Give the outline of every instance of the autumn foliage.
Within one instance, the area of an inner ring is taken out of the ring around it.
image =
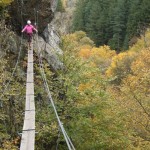
[[[89,39],[82,44],[83,38],[86,39],[86,34],[80,31],[73,34],[68,35],[63,38],[63,45],[66,67],[71,67],[68,71],[69,74],[65,74],[65,78],[70,77],[66,79],[68,90],[68,97],[75,99],[74,104],[75,108],[71,108],[77,113],[68,112],[72,115],[77,117],[69,124],[76,134],[75,136],[72,136],[73,140],[79,149],[138,149],[147,149],[150,145],[149,139],[150,133],[150,116],[149,109],[150,111],[149,98],[150,72],[149,68],[150,64],[150,50],[147,43],[145,47],[145,40],[142,38],[132,47],[128,51],[116,54],[115,50],[111,50],[109,46],[103,45],[105,46],[95,47]],[[71,89],[77,90],[76,92],[71,91]],[[149,37],[147,32],[146,37],[147,38]],[[94,143],[97,139],[98,143]],[[70,61],[68,57],[72,58]]]

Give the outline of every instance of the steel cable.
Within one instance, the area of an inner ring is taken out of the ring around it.
[[[47,80],[45,72],[43,67],[42,56],[41,58],[42,52],[41,54],[39,44],[38,40],[39,42],[38,38],[38,34],[36,37],[37,37],[36,39],[38,51],[39,65],[41,74],[45,87],[46,90],[50,101],[54,110],[54,112],[56,116],[59,126],[62,132],[64,137],[69,150],[75,150],[75,148],[72,143],[68,135],[67,134],[67,133],[64,128],[62,122],[61,122],[56,109],[54,102],[51,95]],[[38,24],[38,10],[37,13],[37,20],[36,18],[37,22],[37,26]]]

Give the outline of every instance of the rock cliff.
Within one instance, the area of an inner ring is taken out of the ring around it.
[[[51,7],[52,7],[52,1],[54,0],[14,0],[14,2],[12,4],[10,12],[11,12],[12,24],[18,29],[20,29],[21,26],[26,24],[26,21],[30,19],[32,22],[33,23],[37,22],[38,20],[38,27],[39,33],[42,33],[43,31],[46,27],[49,22],[51,22],[52,18],[53,18],[54,14]]]
[[[29,18],[32,22],[32,23],[36,22],[38,23],[39,39],[39,46],[44,57],[50,65],[52,69],[56,71],[57,70],[62,68],[62,66],[63,66],[58,57],[58,55],[62,55],[63,53],[59,46],[60,42],[60,36],[69,33],[72,20],[72,16],[75,5],[76,0],[63,0],[64,12],[57,12],[55,11],[57,6],[57,0],[31,0],[33,1],[27,0],[23,0],[17,1],[19,0],[14,0],[11,7],[11,11],[12,23],[15,28],[20,32],[21,30],[21,26],[26,24],[26,22]],[[37,45],[35,45],[35,49],[37,49]],[[33,42],[36,43],[36,41]]]
[[[73,17],[73,13],[76,5],[76,1],[78,0],[63,0],[63,4],[64,10],[63,12],[55,12],[54,17],[50,23],[49,22],[50,26],[54,26],[56,31],[61,35],[68,34],[70,31],[71,33],[71,26]]]

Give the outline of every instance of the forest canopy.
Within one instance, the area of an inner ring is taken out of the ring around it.
[[[127,50],[129,46],[135,43],[132,39],[133,38],[138,36],[144,33],[147,26],[148,28],[150,21],[150,1],[148,0],[104,0],[79,0],[76,6],[77,6],[76,10],[74,14],[73,29],[74,31],[78,31],[80,30],[85,31],[90,38],[95,42],[97,46],[103,45],[105,44],[118,51]]]

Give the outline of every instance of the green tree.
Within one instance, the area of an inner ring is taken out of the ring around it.
[[[62,1],[63,0],[58,0],[57,7],[56,11],[63,12],[65,11]]]
[[[82,1],[78,1],[77,6],[74,17],[73,25],[73,29],[76,31],[82,30],[86,32],[87,32],[88,36],[99,46],[100,45],[108,44],[112,49],[116,49],[119,53],[119,51],[128,49],[130,40],[135,36],[140,36],[138,35],[144,34],[145,30],[149,23],[150,19],[150,14],[149,10],[150,4],[149,0],[142,0],[144,1],[136,0],[132,0],[134,1],[128,0],[94,0],[96,1],[90,0],[80,0]]]
[[[135,35],[139,34],[138,31],[139,25],[140,27],[141,18],[144,17],[141,12],[141,8],[142,2],[141,0],[132,0],[134,1],[130,2],[129,17],[128,16],[127,27],[127,34],[128,34],[130,39]]]
[[[130,39],[134,36],[135,36],[139,35],[144,34],[145,30],[146,30],[146,26],[147,28],[150,21],[150,14],[149,16],[150,12],[149,8],[150,6],[150,1],[146,0],[141,1],[139,0],[133,0],[131,3],[131,5],[129,11],[129,18],[127,24],[127,34],[129,35],[129,39]],[[144,32],[143,31],[144,28]]]
[[[7,16],[7,14],[6,7],[10,5],[13,0],[1,0],[0,3],[0,16],[3,17]]]
[[[109,34],[108,35],[109,30],[108,25],[109,19],[108,21],[109,17],[108,15],[109,5],[107,5],[111,2],[108,0],[104,1],[100,1],[96,0],[98,1],[89,1],[89,3],[91,7],[90,12],[89,10],[89,15],[87,19],[86,26],[86,30],[85,30],[88,34],[88,35],[91,39],[95,41],[96,45],[103,45],[104,43],[106,44],[108,40]]]
[[[89,0],[80,0],[82,1],[79,0],[76,5],[76,10],[75,10],[73,22],[72,27],[73,31],[76,31],[83,30],[84,32],[85,28],[85,24],[86,20],[85,18],[87,14],[84,13],[88,12],[89,14],[89,8],[88,11],[85,12],[85,7],[87,3]]]
[[[60,83],[61,87],[60,89],[64,89],[64,94],[65,98],[59,100],[59,103],[63,104],[61,110],[62,108],[62,116],[64,124],[77,150],[78,149],[84,150],[85,149],[89,150],[96,149],[125,149],[128,145],[130,148],[129,136],[130,132],[127,132],[122,121],[120,119],[121,116],[116,114],[119,112],[115,112],[114,106],[111,98],[108,93],[105,92],[107,86],[107,82],[102,78],[99,68],[93,66],[91,60],[85,60],[79,57],[78,53],[81,45],[84,46],[80,42],[86,36],[81,32],[77,32],[70,35],[65,36],[62,41],[62,48],[64,52],[62,59],[64,65],[64,69],[58,73],[57,79]]]
[[[129,15],[127,13],[127,8],[128,10],[127,5],[127,0],[118,0],[117,5],[115,5],[113,9],[113,13],[111,17],[111,24],[110,24],[112,27],[113,34],[111,39],[109,40],[108,44],[114,49],[118,51],[121,51],[123,44],[124,38],[125,40],[126,31],[126,27],[127,17],[125,16]]]

